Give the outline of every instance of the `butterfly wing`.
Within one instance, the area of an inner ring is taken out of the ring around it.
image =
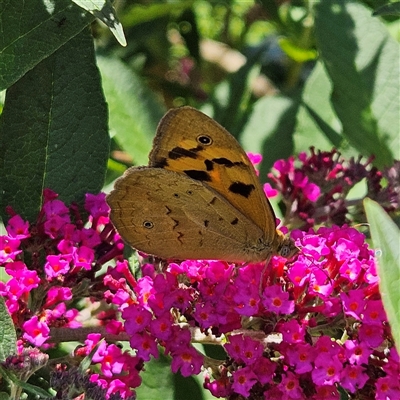
[[[158,168],[136,167],[127,170],[123,176],[117,180],[114,190],[107,196],[107,201],[111,208],[111,219],[121,235],[131,246],[144,252],[168,259],[220,259],[232,262],[253,262],[265,260],[273,251],[263,239],[263,231],[216,192],[200,182],[175,172]]]
[[[158,127],[152,152],[149,157],[149,165],[170,170],[184,174],[194,179],[202,182],[216,191],[264,232],[264,238],[271,244],[276,238],[275,216],[272,208],[264,193],[254,169],[248,157],[235,138],[216,122],[199,111],[190,107],[183,107],[170,110],[163,118]]]

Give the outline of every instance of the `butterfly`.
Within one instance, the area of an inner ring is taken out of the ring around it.
[[[274,212],[264,192],[251,162],[235,138],[215,121],[192,107],[182,107],[168,111],[159,123],[149,159],[149,166],[129,168],[116,182],[114,189],[106,198],[111,209],[110,218],[122,238],[135,249],[165,259],[216,259],[236,263],[267,262],[274,254],[289,258],[298,252],[293,241],[276,229]]]

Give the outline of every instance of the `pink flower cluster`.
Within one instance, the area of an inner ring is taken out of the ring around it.
[[[349,200],[348,195],[351,189],[358,183],[364,180],[366,188],[366,196],[378,202],[389,212],[396,210],[400,207],[400,162],[396,161],[393,166],[382,171],[371,165],[372,158],[363,163],[361,158],[347,161],[334,149],[330,151],[316,151],[311,147],[311,154],[300,153],[297,158],[293,156],[286,160],[277,160],[273,166],[272,173],[268,174],[273,183],[274,189],[267,183],[264,189],[269,198],[280,193],[286,205],[287,212],[286,219],[304,230],[322,223],[326,225],[341,225],[355,221],[364,223],[365,219],[362,203],[363,198]]]
[[[31,225],[9,209],[14,214],[10,219],[7,226],[7,235],[0,236],[0,266],[10,278],[0,283],[0,294],[4,299],[16,329],[20,334],[18,342],[18,354],[8,358],[6,365],[15,366],[15,360],[28,353],[31,345],[36,346],[44,351],[67,339],[79,340],[83,317],[80,309],[74,307],[78,300],[85,299],[84,306],[90,306],[94,301],[103,299],[104,288],[101,274],[98,278],[93,274],[106,262],[121,253],[123,245],[109,244],[114,239],[108,236],[114,231],[108,217],[109,208],[105,200],[105,193],[96,196],[87,194],[85,208],[90,215],[88,224],[84,225],[76,206],[66,207],[53,191],[47,190],[44,193],[44,204],[35,224]],[[137,358],[113,345],[106,345],[103,341],[92,360],[94,365],[99,365],[101,372],[91,376],[109,394],[118,392],[127,399],[132,393],[131,389],[141,384]],[[115,310],[111,310],[111,315],[106,317],[101,314],[96,314],[94,332],[107,320],[106,331],[114,334],[122,329],[121,322],[115,321]],[[77,355],[88,355],[99,338],[88,335],[86,347],[77,351]],[[124,364],[124,370],[118,367]]]
[[[163,274],[155,273],[151,264],[143,267],[143,276],[133,286],[134,295],[127,299],[123,312],[125,327],[132,347],[144,361],[158,356],[157,344],[163,346],[172,359],[172,371],[180,370],[184,376],[198,373],[202,365],[208,367],[205,385],[216,397],[228,397],[238,395],[251,399],[340,399],[338,385],[353,395],[374,399],[400,399],[400,365],[380,298],[373,252],[369,249],[362,234],[350,227],[332,227],[307,232],[296,231],[292,234],[302,253],[288,266],[282,258],[274,258],[264,279],[262,296],[259,295],[259,281],[263,265],[249,265],[238,268],[220,261],[185,261],[179,264],[171,262]],[[227,361],[211,363],[191,346],[200,332],[204,334],[200,342],[217,343],[219,338],[226,338]]]

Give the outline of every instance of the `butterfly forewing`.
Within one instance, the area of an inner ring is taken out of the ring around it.
[[[275,218],[272,208],[263,191],[250,160],[234,137],[216,122],[202,113],[190,107],[184,107],[171,110],[163,117],[158,127],[153,149],[149,157],[149,165],[152,167],[168,169],[185,175],[201,182],[213,189],[226,199],[232,206],[239,211],[263,231],[265,241],[270,244],[276,239]]]

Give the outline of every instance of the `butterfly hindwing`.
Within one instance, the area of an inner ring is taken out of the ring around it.
[[[271,251],[263,242],[263,232],[238,210],[227,202],[222,196],[199,181],[194,180],[179,173],[159,168],[138,167],[127,170],[122,178],[117,180],[114,191],[106,198],[112,206],[111,218],[121,235],[131,246],[149,254],[153,254],[166,259],[220,259],[233,262],[241,262],[260,261],[266,258]]]

